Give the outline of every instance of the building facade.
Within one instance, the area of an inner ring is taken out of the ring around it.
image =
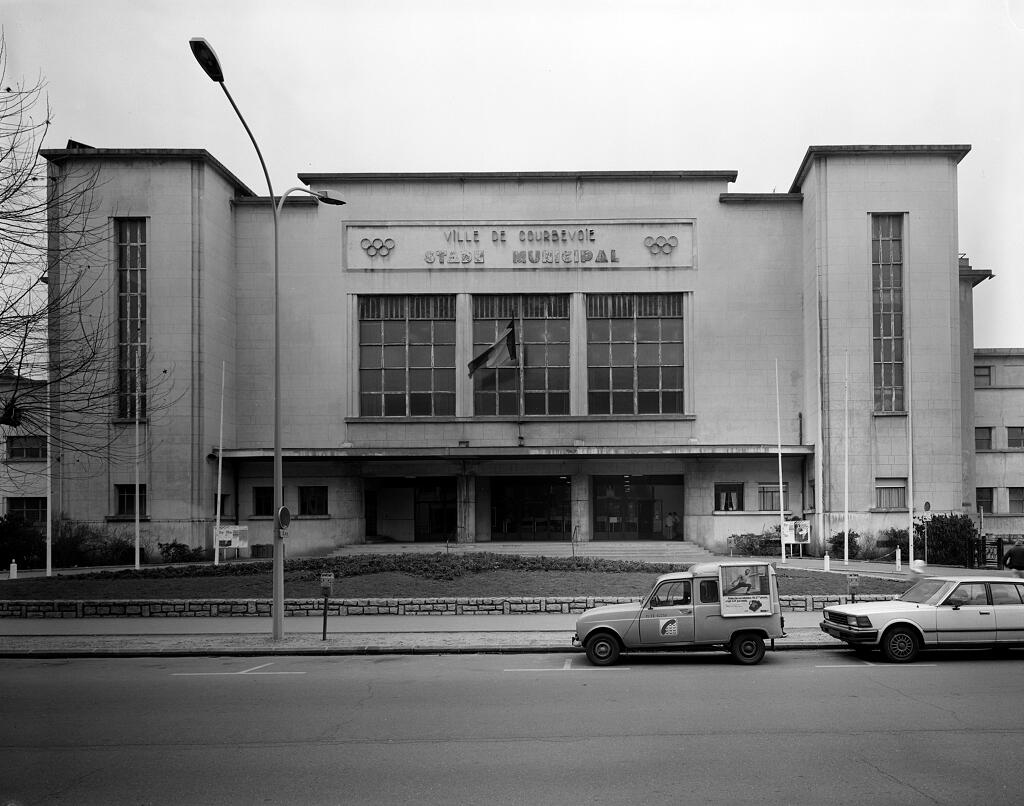
[[[1024,536],[1024,349],[977,349],[974,356],[976,508],[979,513],[979,525],[985,533],[993,535]]]
[[[348,203],[334,208],[302,195],[288,198],[280,219],[280,372],[285,501],[293,516],[287,544],[293,556],[366,541],[685,540],[726,553],[729,536],[772,528],[783,517],[810,521],[813,545],[849,525],[862,534],[907,524],[914,511],[975,511],[975,391],[963,368],[972,364],[972,288],[989,274],[960,264],[957,240],[957,168],[969,146],[811,146],[786,194],[729,193],[735,171],[697,171],[452,174],[304,174],[298,178],[313,191],[330,190]],[[270,542],[273,518],[273,231],[271,207],[204,150],[45,150],[54,187],[92,170],[99,175],[93,219],[107,227],[110,259],[102,267],[63,261],[57,235],[50,280],[95,273],[96,316],[107,316],[119,394],[111,404],[108,443],[123,450],[63,451],[54,466],[54,509],[77,521],[133,520],[136,466],[147,534],[210,546],[220,490],[221,522],[249,526],[250,543]]]

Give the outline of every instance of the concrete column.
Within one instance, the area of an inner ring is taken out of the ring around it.
[[[473,357],[472,296],[464,293],[456,295],[456,417],[467,417],[472,416],[472,406],[473,380],[469,377],[467,366]]]
[[[591,475],[580,473],[571,475],[571,508],[572,528],[577,542],[590,542],[593,538],[593,530],[591,500]]]
[[[489,478],[475,477],[476,507],[476,537],[475,542],[488,542],[492,540],[491,505],[491,483]]]
[[[570,353],[571,357],[570,394],[570,413],[575,416],[585,416],[587,412],[587,324],[585,294],[579,292],[573,294],[571,298],[570,325]]]
[[[476,543],[476,479],[474,475],[457,475],[457,521],[458,543]]]

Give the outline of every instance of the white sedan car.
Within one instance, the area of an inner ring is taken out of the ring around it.
[[[1024,646],[1024,580],[997,576],[975,577],[944,576],[924,578],[895,600],[866,602],[826,607],[820,629],[859,651],[879,649],[890,662],[911,662],[923,648],[976,648]]]

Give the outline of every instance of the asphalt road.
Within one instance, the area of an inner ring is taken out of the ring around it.
[[[1019,804],[1020,756],[1024,738],[1024,653],[937,653],[909,667],[859,659],[844,649],[812,652],[771,653],[757,668],[736,666],[723,654],[632,657],[619,667],[594,669],[579,654],[256,658],[222,657],[0,661],[0,804],[10,804],[418,804],[783,804]]]

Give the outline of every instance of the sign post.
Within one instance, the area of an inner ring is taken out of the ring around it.
[[[322,640],[326,641],[327,633],[327,623],[329,599],[333,593],[333,584],[335,577],[333,573],[321,573],[321,587],[324,598],[323,611],[323,627]]]
[[[859,574],[847,574],[848,588],[850,594],[851,602],[855,604],[857,591],[859,588]]]

